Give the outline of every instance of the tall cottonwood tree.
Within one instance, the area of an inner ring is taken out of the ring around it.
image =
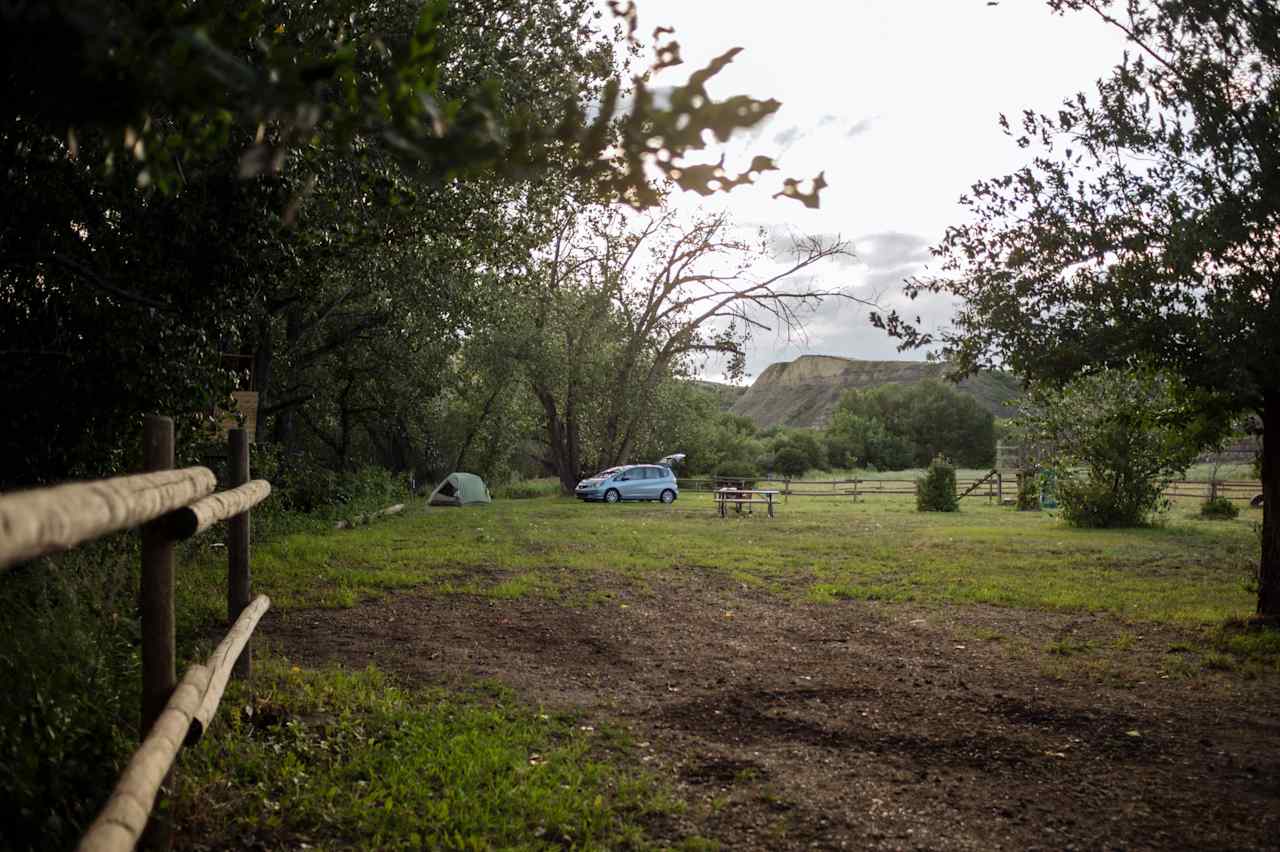
[[[521,331],[511,334],[525,377],[542,413],[548,465],[568,492],[586,470],[630,461],[649,428],[655,394],[663,381],[690,370],[701,357],[720,356],[728,359],[730,372],[743,369],[742,341],[754,331],[798,331],[806,311],[825,298],[854,298],[846,289],[814,284],[823,262],[851,254],[848,244],[836,237],[797,237],[789,256],[773,257],[765,233],[741,231],[724,212],[688,216],[664,207],[638,218],[616,207],[597,207],[567,215],[530,281],[520,283]]]
[[[911,293],[927,290],[954,294],[964,301],[952,328],[938,336],[948,356],[966,370],[999,364],[1033,380],[1061,382],[1089,366],[1120,367],[1143,360],[1180,375],[1206,415],[1253,412],[1263,432],[1262,478],[1265,502],[1257,609],[1266,616],[1280,616],[1280,107],[1280,8],[1270,0],[1049,0],[1056,12],[1085,11],[1124,31],[1132,49],[1091,95],[1077,94],[1051,116],[1028,111],[1016,122],[1000,120],[1021,147],[1040,151],[1029,166],[1007,176],[978,182],[962,200],[972,215],[971,223],[951,228],[935,251],[942,272],[909,284]],[[930,342],[930,337],[895,315],[879,321],[914,343]]]

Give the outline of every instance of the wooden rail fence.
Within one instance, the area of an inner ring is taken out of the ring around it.
[[[0,572],[24,561],[67,550],[113,532],[142,527],[140,601],[142,684],[140,745],[119,778],[111,796],[78,845],[80,852],[126,852],[136,847],[146,831],[150,846],[167,847],[172,827],[150,817],[181,746],[197,743],[213,718],[230,677],[249,677],[252,665],[249,638],[271,602],[264,594],[250,601],[250,510],[270,494],[270,484],[262,480],[249,481],[248,433],[238,428],[229,432],[231,489],[217,494],[215,474],[203,466],[174,470],[174,422],[168,417],[148,416],[142,429],[145,473],[0,495]],[[229,632],[204,665],[192,664],[179,684],[176,678],[176,640],[174,624],[174,544],[203,533],[224,519],[227,523]]]

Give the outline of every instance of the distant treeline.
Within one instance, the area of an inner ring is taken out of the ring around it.
[[[768,473],[798,477],[810,470],[865,468],[891,471],[925,466],[939,453],[962,467],[981,467],[994,462],[997,421],[971,396],[940,380],[929,380],[911,384],[892,384],[844,393],[827,430],[776,427],[760,431],[749,418],[710,409],[716,400],[706,393],[700,405],[691,404],[690,413],[702,407],[701,421],[680,423],[669,437],[671,449],[687,453],[686,475],[756,476]]]

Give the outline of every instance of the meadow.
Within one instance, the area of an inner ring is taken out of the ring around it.
[[[755,515],[718,519],[710,494],[687,493],[670,508],[655,504],[589,505],[562,498],[495,501],[491,506],[455,511],[415,507],[402,518],[328,536],[307,532],[283,536],[254,551],[255,586],[284,608],[347,606],[393,590],[423,587],[439,594],[467,593],[505,599],[529,594],[569,600],[580,591],[579,578],[611,575],[640,588],[680,580],[691,570],[718,574],[795,599],[826,601],[841,598],[995,605],[1065,611],[1102,612],[1126,619],[1208,627],[1249,615],[1254,602],[1249,585],[1262,511],[1249,509],[1230,522],[1201,520],[1194,500],[1176,503],[1147,528],[1118,530],[1084,530],[1067,527],[1051,512],[1017,512],[976,497],[967,499],[957,514],[918,513],[909,497],[874,497],[856,502],[841,498],[791,498],[772,520]],[[194,627],[217,618],[223,601],[201,590],[217,589],[218,556],[210,555],[179,579],[180,606]]]

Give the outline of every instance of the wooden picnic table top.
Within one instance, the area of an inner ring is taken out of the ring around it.
[[[732,487],[725,487],[717,490],[716,493],[747,494],[773,495],[783,493],[779,490],[765,489],[761,490],[734,488]]]

